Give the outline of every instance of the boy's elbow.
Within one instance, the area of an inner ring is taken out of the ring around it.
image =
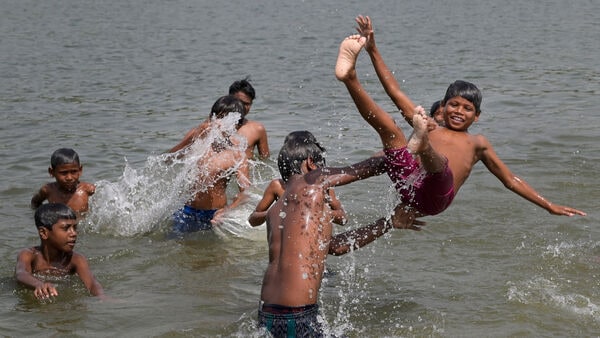
[[[248,220],[248,223],[253,227],[255,227],[260,225],[265,222],[263,221],[265,220],[261,220],[251,216]]]
[[[503,182],[505,188],[510,190],[512,191],[516,191],[518,187],[518,186],[522,184],[522,180],[518,177],[517,176],[513,176],[509,179]]]

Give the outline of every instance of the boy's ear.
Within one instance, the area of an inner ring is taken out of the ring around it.
[[[312,158],[310,157],[308,157],[308,158],[302,161],[301,168],[302,173],[305,174],[311,171],[316,169],[317,167],[314,163]]]
[[[39,228],[38,229],[39,235],[42,240],[46,240],[48,237],[49,228],[48,230],[47,228],[43,226]]]
[[[53,171],[54,171],[52,167],[48,167],[48,172],[50,176],[54,177]]]
[[[311,157],[308,157],[306,161],[307,167],[309,170],[310,171],[317,169],[317,165],[316,165]]]

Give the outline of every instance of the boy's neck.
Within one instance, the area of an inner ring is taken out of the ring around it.
[[[38,249],[48,264],[57,267],[56,265],[60,265],[62,266],[66,265],[66,261],[70,255],[70,253],[65,252],[49,246],[46,241],[42,241],[42,242]]]
[[[82,182],[78,182],[72,190],[67,189],[59,184],[60,183],[56,182],[57,190],[61,193],[68,195],[73,194],[77,189],[81,183]]]

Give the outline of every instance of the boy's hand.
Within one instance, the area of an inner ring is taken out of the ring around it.
[[[553,204],[552,203],[548,209],[548,210],[551,214],[556,215],[572,216],[577,215],[586,216],[586,213],[582,211],[573,208],[560,205]]]
[[[53,284],[45,282],[43,284],[35,288],[34,293],[34,295],[37,299],[42,300],[48,299],[51,297],[59,296],[56,288]]]
[[[430,132],[438,127],[438,123],[432,118],[431,117],[427,117],[427,128],[428,132]]]
[[[426,225],[426,223],[422,221],[416,220],[416,210],[407,208],[402,204],[398,204],[395,208],[393,213],[391,217],[391,222],[393,227],[397,229],[408,229],[418,231],[420,231],[422,226]]]
[[[355,19],[358,24],[357,30],[360,35],[366,38],[365,50],[368,52],[372,50],[375,46],[374,32],[370,18],[367,16],[360,15]]]
[[[218,209],[213,216],[213,217],[210,222],[211,222],[212,225],[215,226],[222,222],[224,218],[224,213],[226,212],[226,208],[220,208],[222,209]]]

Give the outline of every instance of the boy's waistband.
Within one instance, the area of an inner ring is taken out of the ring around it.
[[[319,306],[317,304],[313,304],[296,307],[292,307],[274,304],[265,304],[262,300],[259,303],[259,310],[267,313],[276,314],[290,314],[299,313],[315,309]]]

